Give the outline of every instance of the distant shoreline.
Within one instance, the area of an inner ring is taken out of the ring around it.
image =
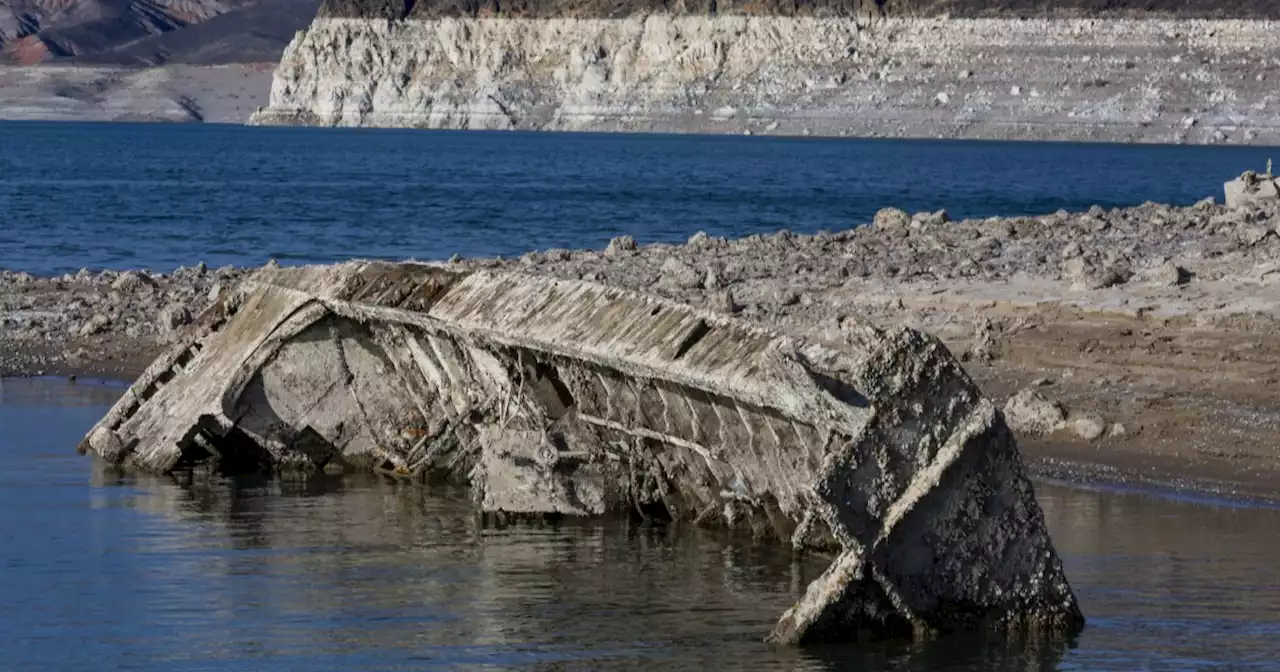
[[[851,19],[655,16],[616,20],[438,19],[378,23],[356,18],[318,18],[293,41],[272,74],[268,63],[206,66],[0,66],[0,120],[165,121],[327,126],[881,138],[1011,140],[1280,146],[1280,102],[1269,100],[1280,75],[1280,22],[1257,20],[1129,19],[889,19],[862,25]],[[341,46],[348,42],[371,46],[357,54]],[[443,59],[446,53],[459,53],[461,66]],[[593,44],[598,55],[574,57]]]
[[[0,121],[140,122],[221,123],[244,124],[257,107],[265,104],[270,89],[271,70],[262,64],[133,66],[93,66],[50,64],[34,66],[0,66]]]
[[[287,47],[275,75],[272,99],[250,124],[426,128],[548,130],[867,137],[1265,145],[1280,144],[1280,113],[1268,98],[1280,73],[1280,47],[1273,38],[1280,23],[1263,20],[1134,19],[886,19],[860,22],[850,18],[653,14],[614,19],[416,18],[392,21],[325,15],[321,15]]]

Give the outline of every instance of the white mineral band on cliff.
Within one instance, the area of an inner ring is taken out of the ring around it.
[[[1267,73],[1280,54],[1276,22],[1251,20],[1047,19],[892,19],[861,23],[851,18],[756,16],[672,16],[658,14],[616,19],[441,18],[399,20],[321,17],[292,41],[276,71],[269,106],[255,114],[251,123],[477,129],[645,130],[1132,140],[1169,141],[1280,141]]]

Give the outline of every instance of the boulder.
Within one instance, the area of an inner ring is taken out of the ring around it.
[[[670,257],[665,260],[660,268],[660,274],[659,285],[668,289],[689,289],[697,287],[703,283],[704,277],[689,265],[674,257]]]
[[[1156,268],[1152,271],[1149,277],[1150,282],[1158,286],[1167,287],[1175,287],[1186,284],[1190,281],[1191,275],[1189,271],[1171,261],[1167,261]]]
[[[612,238],[606,248],[604,253],[606,257],[617,257],[637,250],[637,244],[634,238],[628,235],[624,235]]]
[[[1093,441],[1099,439],[1106,433],[1107,425],[1099,415],[1091,413],[1087,413],[1079,415],[1073,414],[1068,423],[1071,430],[1075,435],[1087,441]]]
[[[1081,257],[1074,257],[1063,262],[1062,267],[1064,278],[1070,281],[1073,289],[1082,290],[1092,290],[1103,289],[1126,283],[1132,276],[1132,272],[1128,266],[1121,262],[1108,262]]]
[[[911,217],[903,210],[896,208],[885,208],[878,211],[874,217],[873,222],[873,227],[878,230],[899,230],[908,227],[911,222]]]
[[[1065,424],[1067,415],[1065,409],[1059,404],[1047,398],[1039,391],[1033,387],[1022,390],[1007,400],[1003,410],[1005,421],[1015,434],[1030,436],[1043,436],[1062,428]]]
[[[1230,208],[1238,208],[1259,202],[1280,200],[1280,190],[1275,179],[1268,175],[1260,175],[1251,171],[1247,171],[1238,178],[1224,183],[1225,205]]]
[[[112,289],[127,293],[131,293],[136,292],[145,288],[152,288],[156,284],[151,277],[140,272],[131,270],[119,274],[111,284]]]

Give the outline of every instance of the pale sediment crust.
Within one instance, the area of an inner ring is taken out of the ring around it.
[[[1280,74],[1280,43],[1273,39],[1280,23],[1262,20],[1135,19],[856,19],[847,17],[650,14],[623,18],[465,18],[407,19],[319,18],[287,47],[274,78],[269,105],[255,114],[251,123],[433,128],[682,132],[1266,144],[1280,142],[1274,81]]]
[[[169,65],[157,67],[95,66],[74,65],[0,66],[0,120],[101,122],[130,121],[193,123],[245,123],[253,111],[265,102],[269,93],[272,64],[237,64],[233,65]]]
[[[1000,403],[1029,385],[1060,409],[1037,436],[1027,424],[1010,421],[1032,466],[1048,477],[1127,484],[1162,483],[1223,496],[1280,499],[1280,402],[1280,347],[1273,338],[1280,321],[1280,212],[1272,205],[1232,211],[1217,205],[1188,208],[1148,205],[1121,210],[943,223],[933,217],[883,217],[880,225],[814,236],[783,234],[730,241],[696,236],[686,245],[613,246],[609,252],[553,250],[531,253],[518,260],[460,260],[459,267],[511,268],[657,293],[671,299],[721,309],[779,330],[819,338],[839,330],[845,317],[922,329],[943,339],[986,393]],[[0,272],[0,375],[87,374],[133,377],[184,324],[244,271],[195,267],[162,276],[86,272],[53,279]]]

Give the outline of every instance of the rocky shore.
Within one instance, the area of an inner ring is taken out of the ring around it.
[[[1280,208],[1270,203],[1231,210],[1208,201],[1186,209],[1154,204],[1122,209],[950,222],[945,212],[915,214],[887,209],[865,226],[808,236],[785,231],[730,241],[696,233],[686,244],[637,246],[629,237],[616,238],[606,250],[542,250],[514,259],[453,259],[463,267],[506,268],[650,291],[680,301],[704,305],[787,331],[818,337],[838,333],[847,317],[917,327],[943,338],[988,395],[1005,402],[1006,417],[1041,476],[1131,483],[1145,481],[1226,495],[1276,498],[1280,459],[1273,447],[1280,444],[1280,348],[1273,336],[1280,319]],[[185,322],[248,271],[196,267],[165,274],[100,272],[41,279],[14,272],[0,273],[0,375],[135,375]]]
[[[248,273],[244,270],[231,268],[209,269],[202,264],[165,274],[142,271],[88,271],[54,277],[36,277],[24,272],[0,271],[0,376],[27,375],[89,375],[132,379],[204,308]]]

